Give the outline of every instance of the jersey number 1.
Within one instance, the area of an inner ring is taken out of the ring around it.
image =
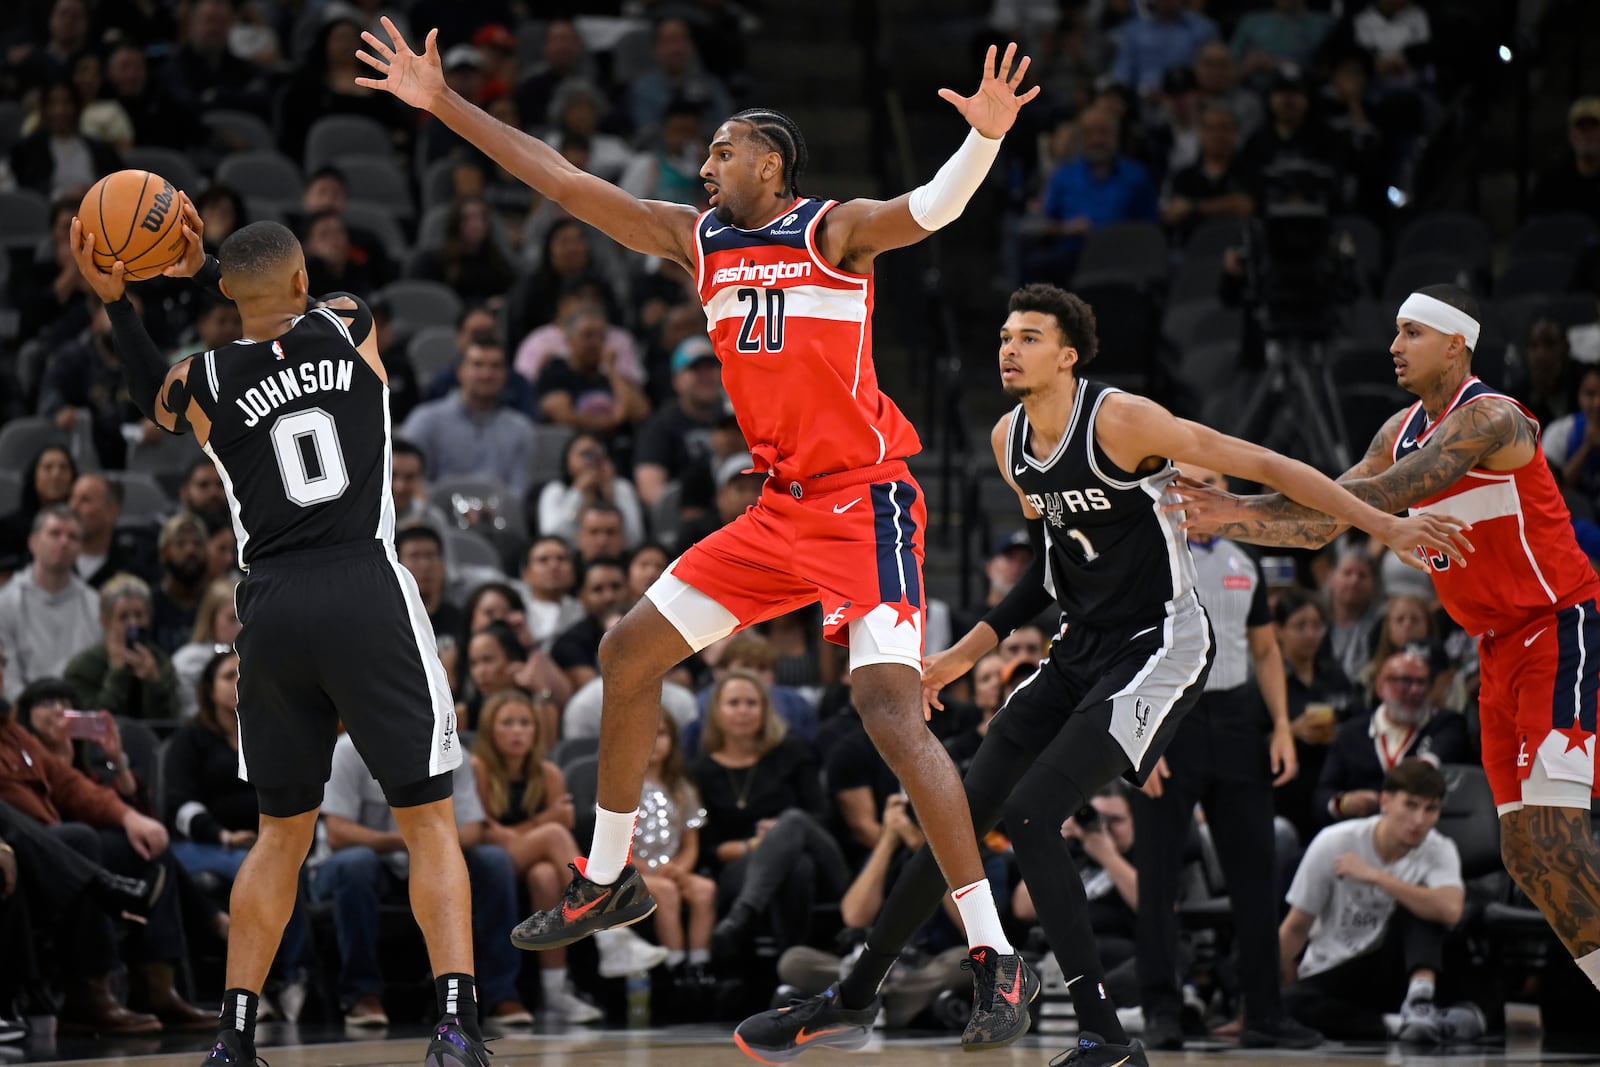
[[[748,308],[736,342],[737,351],[751,353],[763,351],[777,352],[782,350],[784,341],[784,291],[780,289],[761,289],[748,287],[739,289],[736,294],[741,303],[748,302]],[[764,321],[764,339],[757,327],[758,316]],[[765,315],[760,314],[765,292]]]
[[[280,416],[269,431],[286,495],[298,506],[307,507],[337,499],[348,489],[349,481],[335,422],[324,409],[315,408]]]

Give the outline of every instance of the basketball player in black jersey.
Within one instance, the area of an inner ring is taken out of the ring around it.
[[[215,463],[226,487],[245,577],[236,596],[240,616],[239,775],[257,788],[260,833],[233,885],[226,982],[219,1033],[206,1064],[254,1064],[257,999],[295,900],[300,866],[309,850],[341,720],[383,788],[412,859],[411,900],[436,975],[442,1014],[424,1058],[427,1067],[486,1066],[474,992],[469,883],[454,820],[450,773],[462,760],[449,691],[417,588],[394,554],[387,377],[377,350],[371,312],[349,293],[310,301],[303,250],[291,231],[274,222],[254,222],[226,238],[216,258],[204,256],[199,215],[185,196],[181,201],[190,252],[166,273],[207,284],[238,305],[245,339],[167,367],[125,294],[123,264],[103,272],[92,262],[96,236],[72,220],[72,248],[82,274],[107,307],[130,394],[142,411],[170,434],[193,433]]]
[[[964,781],[979,835],[1003,820],[1050,943],[1067,974],[1080,1028],[1079,1044],[1060,1062],[1077,1067],[1146,1064],[1143,1047],[1128,1040],[1106,995],[1082,885],[1059,834],[1062,822],[1117,776],[1142,784],[1203,687],[1213,651],[1210,624],[1195,592],[1195,571],[1179,516],[1162,511],[1162,500],[1184,461],[1272,484],[1294,499],[1317,500],[1408,556],[1417,544],[1435,545],[1460,561],[1455,520],[1420,523],[1378,513],[1306,465],[1177,417],[1151,401],[1077,376],[1098,350],[1093,311],[1077,297],[1051,285],[1030,285],[1013,293],[1000,337],[999,360],[1003,388],[1020,404],[997,423],[990,438],[1001,474],[1018,494],[1035,548],[1034,564],[1009,595],[953,647],[924,663],[924,698],[929,710],[942,709],[939,694],[1014,629],[1058,602],[1064,627],[1038,672],[1014,692],[992,721]],[[838,986],[795,1006],[753,1016],[738,1027],[741,1046],[763,1062],[785,1061],[814,1046],[857,1047],[878,1013],[877,991],[906,941],[938,904],[942,886],[931,856],[924,849],[899,877],[859,960]],[[1259,1027],[1263,1044],[1302,1045],[1321,1038],[1284,1018]]]

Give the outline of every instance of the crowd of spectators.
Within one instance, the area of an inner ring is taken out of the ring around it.
[[[255,797],[237,777],[236,545],[225,486],[207,457],[144,420],[123,389],[106,317],[73,267],[66,230],[85,187],[119,166],[150,167],[183,184],[201,210],[210,247],[253,219],[284,220],[304,241],[312,290],[349,289],[371,303],[390,380],[397,554],[420,590],[473,756],[456,775],[457,821],[473,884],[485,1018],[503,1026],[598,1019],[607,979],[656,968],[682,1019],[715,1012],[775,979],[810,993],[854,946],[922,832],[851,706],[844,656],[821,640],[818,613],[803,610],[714,645],[672,673],[634,851],[661,906],[653,923],[598,939],[598,959],[513,953],[503,935],[517,913],[554,903],[592,824],[601,636],[682,550],[754,504],[762,485],[723,390],[690,277],[627,251],[530,191],[442,125],[353,85],[358,37],[385,13],[414,38],[434,24],[452,87],[636,195],[701,205],[697,173],[706,137],[745,92],[736,4],[639,3],[623,23],[519,18],[513,5],[236,2],[104,5],[56,0],[1,15],[0,128],[7,256],[0,270],[0,836],[0,957],[0,1038],[20,1011],[114,1034],[213,1024],[201,958],[227,936],[226,888],[254,840]],[[1325,6],[1278,0],[1212,20],[1198,3],[997,4],[993,29],[1024,36],[1045,89],[1037,138],[1014,137],[1010,260],[1017,278],[1134,286],[1097,256],[1096,232],[1137,222],[1159,235],[1153,321],[1194,325],[1224,307],[1242,225],[1262,214],[1286,160],[1328,167],[1330,210],[1377,230],[1413,177],[1442,100],[1426,4],[1405,0]],[[1268,571],[1301,775],[1274,794],[1278,813],[1317,862],[1294,881],[1286,947],[1328,906],[1326,829],[1434,805],[1441,789],[1407,762],[1473,763],[1476,649],[1398,562],[1350,544]],[[384,1024],[395,1001],[377,961],[396,938],[382,905],[403,904],[408,857],[358,752],[342,740],[324,801],[324,826],[269,987],[271,1010],[294,1020],[309,1003],[358,1027]],[[1481,357],[1533,407],[1591,553],[1600,557],[1600,302],[1534,289],[1499,297]],[[1131,948],[1138,898],[1128,794],[1113,788],[1068,823],[1119,1000],[1138,1002]],[[1564,255],[1551,289],[1586,283],[1600,209],[1600,98],[1570,107],[1570,157],[1538,178],[1531,203],[1582,239],[1519,246],[1537,262]],[[1040,620],[979,662],[933,725],[959,764],[970,758],[1002,700],[1045,655],[1055,620]],[[886,987],[891,1024],[934,1018],[962,986],[954,912],[930,920]],[[134,290],[151,332],[175,359],[228,344],[242,329],[233,307],[161,278]],[[1016,583],[1032,550],[1019,533],[993,544],[975,604],[929,604],[928,650],[945,647]],[[984,841],[986,868],[1021,937],[1033,906],[1000,831]],[[1447,885],[1449,841],[1413,822],[1373,838],[1385,864],[1404,836]],[[1377,257],[1349,314],[1393,295]],[[1225,342],[1242,365],[1249,344],[1237,313]],[[1298,988],[1312,984],[1325,953],[1300,966]],[[1463,263],[1471,282],[1488,284],[1487,263]],[[1450,926],[1447,906],[1421,916]]]

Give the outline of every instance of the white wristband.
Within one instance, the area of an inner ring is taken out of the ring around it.
[[[988,139],[973,128],[960,148],[940,169],[930,182],[912,191],[909,197],[910,213],[918,225],[929,231],[940,229],[957,219],[996,159],[1002,138]]]

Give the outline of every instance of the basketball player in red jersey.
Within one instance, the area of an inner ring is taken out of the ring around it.
[[[989,169],[1019,109],[1040,90],[1019,91],[1030,60],[989,48],[979,89],[970,97],[939,91],[973,127],[965,142],[929,184],[891,200],[820,201],[802,196],[797,186],[806,162],[805,140],[790,119],[766,108],[740,112],[716,130],[702,173],[712,210],[638,199],[572,165],[549,146],[488,116],[445,86],[433,32],[419,55],[386,20],[393,49],[368,33],[360,57],[380,76],[356,80],[426,110],[541,193],[633,250],[670,259],[695,276],[729,394],[758,469],[770,475],[758,505],[681,556],[604,639],[600,651],[604,698],[595,839],[558,908],[536,913],[517,927],[512,940],[525,949],[551,948],[646,917],[656,906],[628,859],[644,770],[654,742],[661,681],[668,670],[698,650],[737,630],[821,600],[826,637],[850,649],[853,695],[869,733],[911,798],[965,923],[976,985],[974,1011],[962,1043],[970,1049],[1007,1045],[1025,1032],[1038,983],[1004,936],[980,862],[961,782],[953,764],[921,720],[923,498],[904,461],[921,448],[916,431],[879,388],[871,355],[872,265],[879,252],[916,243],[957,217]],[[718,933],[733,940],[752,917],[735,912]]]
[[[1503,859],[1512,877],[1541,911],[1591,982],[1600,988],[1600,854],[1589,833],[1591,797],[1595,794],[1596,708],[1600,679],[1600,582],[1575,540],[1569,513],[1540,446],[1538,422],[1524,406],[1474,378],[1469,364],[1480,332],[1477,300],[1458,286],[1436,284],[1412,293],[1399,309],[1393,353],[1397,383],[1420,399],[1388,420],[1361,461],[1340,479],[1345,488],[1382,511],[1447,512],[1472,525],[1473,562],[1469,574],[1442,557],[1428,558],[1442,606],[1469,632],[1480,637],[1482,755],[1500,817]],[[1277,495],[1243,497],[1189,485],[1180,490],[1189,528],[1261,544],[1320,548],[1344,529],[1333,520]]]

